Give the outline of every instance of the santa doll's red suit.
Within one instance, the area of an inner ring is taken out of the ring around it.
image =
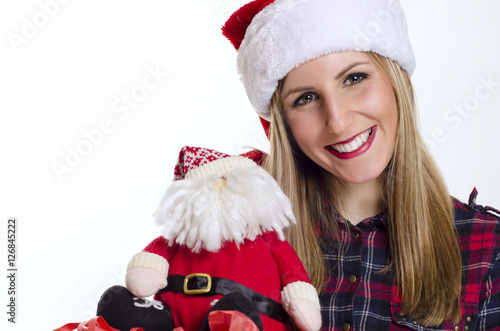
[[[321,324],[320,309],[316,290],[310,283],[307,273],[292,247],[285,239],[282,230],[295,221],[289,201],[269,174],[263,169],[247,158],[239,156],[231,156],[205,149],[186,147],[180,153],[175,180],[167,192],[155,217],[157,222],[163,227],[162,235],[150,243],[144,250],[133,257],[129,264],[126,279],[128,291],[139,297],[149,296],[168,285],[167,290],[154,296],[170,308],[175,326],[182,326],[186,331],[199,330],[200,326],[212,307],[223,295],[215,293],[203,294],[191,294],[189,286],[184,285],[185,292],[170,290],[173,274],[182,281],[194,274],[201,274],[206,281],[219,279],[228,280],[258,293],[261,297],[280,304],[302,330],[318,330]],[[286,330],[286,325],[260,311],[263,330]]]

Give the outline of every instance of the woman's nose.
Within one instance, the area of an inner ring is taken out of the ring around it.
[[[335,134],[341,134],[347,130],[353,123],[353,114],[348,103],[339,98],[335,98],[329,97],[324,104],[324,108],[325,124],[328,132]]]

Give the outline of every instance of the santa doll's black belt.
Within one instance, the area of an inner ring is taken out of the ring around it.
[[[284,324],[288,322],[289,317],[280,303],[249,288],[239,283],[226,278],[212,277],[208,274],[199,273],[186,276],[178,275],[168,275],[167,279],[168,285],[157,293],[170,292],[183,293],[189,295],[199,295],[206,296],[215,294],[226,295],[233,292],[240,292],[249,298],[256,306],[259,312],[276,320]]]

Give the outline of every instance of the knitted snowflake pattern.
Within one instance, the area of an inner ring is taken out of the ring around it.
[[[231,156],[226,154],[212,150],[207,149],[198,147],[192,147],[186,146],[181,149],[177,163],[174,170],[174,177],[173,181],[181,180],[185,178],[186,174],[191,170],[199,167],[203,165],[219,159],[225,158]]]

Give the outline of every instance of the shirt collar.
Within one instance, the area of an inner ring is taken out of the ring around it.
[[[347,226],[352,229],[357,228],[364,228],[383,227],[387,232],[388,228],[387,215],[387,211],[385,210],[376,215],[372,217],[367,218],[362,221],[355,226],[351,222],[347,220],[341,215],[339,213],[332,209],[336,219],[339,223],[341,228]]]

